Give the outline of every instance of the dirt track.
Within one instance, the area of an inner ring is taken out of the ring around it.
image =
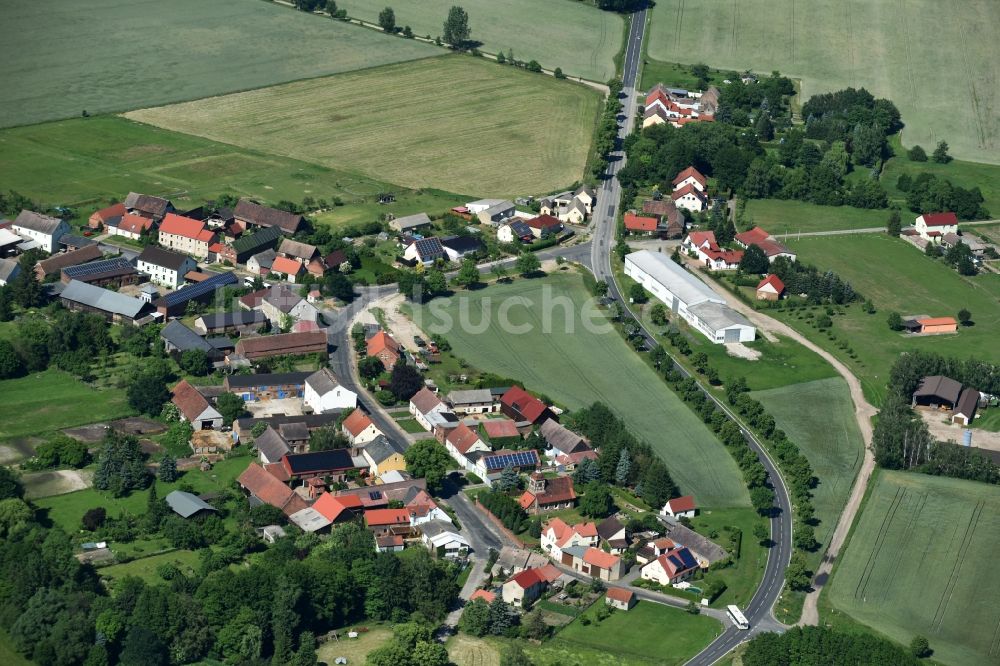
[[[855,409],[855,417],[866,446],[864,459],[847,502],[834,531],[822,561],[815,574],[813,589],[806,597],[799,625],[816,625],[818,621],[817,601],[822,588],[829,576],[832,566],[842,547],[859,508],[875,464],[874,457],[869,445],[872,439],[872,420],[877,410],[865,398],[859,381],[848,368],[831,354],[816,345],[787,325],[761,313],[746,305],[709,277],[701,273],[702,279],[711,285],[719,294],[724,295],[730,307],[743,314],[767,335],[776,333],[791,338],[824,358],[847,382]]]

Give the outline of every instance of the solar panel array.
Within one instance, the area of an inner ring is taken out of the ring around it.
[[[491,456],[485,458],[485,463],[488,470],[494,470],[503,469],[507,467],[519,467],[537,465],[538,461],[537,453],[533,450],[528,450],[505,454],[499,454]]]
[[[120,271],[135,270],[129,261],[122,257],[110,259],[97,261],[64,268],[65,275],[73,279],[79,279],[103,273]]]
[[[211,277],[199,283],[187,286],[166,295],[157,301],[157,305],[171,307],[178,305],[212,292],[222,287],[232,284],[236,284],[238,281],[235,275],[230,272],[225,272]]]

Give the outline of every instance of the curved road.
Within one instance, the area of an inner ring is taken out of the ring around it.
[[[751,624],[751,631],[745,632],[728,625],[722,634],[687,664],[696,666],[707,666],[716,662],[737,646],[759,631],[780,630],[784,627],[773,618],[772,609],[784,585],[784,572],[792,553],[792,511],[787,490],[775,464],[753,434],[741,427],[746,442],[756,453],[767,471],[775,492],[775,510],[771,522],[771,539],[775,545],[770,549],[762,583],[743,612]],[[598,193],[598,201],[594,209],[590,264],[595,276],[609,285],[609,296],[623,302],[611,269],[611,253],[615,240],[615,224],[622,191],[616,177],[626,161],[620,144],[633,128],[636,105],[636,89],[646,17],[646,9],[632,15],[632,22],[626,47],[623,80],[624,121],[619,124],[618,144]],[[727,406],[703,388],[706,395],[725,413],[736,422],[741,423]],[[656,344],[654,338],[629,311],[629,315],[637,322],[649,346]],[[674,359],[674,364],[683,375],[689,375]]]

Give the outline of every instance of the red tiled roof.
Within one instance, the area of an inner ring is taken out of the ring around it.
[[[402,535],[393,535],[390,534],[376,537],[376,542],[379,548],[399,547],[404,545],[404,541]]]
[[[208,248],[210,252],[215,253],[221,252],[225,246],[219,242],[214,242]]]
[[[688,194],[691,194],[703,201],[706,199],[706,195],[700,190],[698,190],[693,184],[688,184],[671,193],[671,198],[675,200],[679,199]]]
[[[706,177],[691,165],[683,170],[673,179],[672,184],[676,185],[681,182],[690,177],[692,177],[704,187],[706,183]]]
[[[336,495],[338,501],[346,507],[354,509],[355,508],[360,508],[364,506],[362,499],[362,497],[357,494],[350,493],[346,494],[340,494]]]
[[[327,344],[327,336],[325,331],[308,331],[306,332],[279,334],[245,338],[241,338],[236,347],[236,352],[245,356],[249,359],[284,354],[302,354],[322,352],[326,352]]]
[[[118,228],[123,231],[134,234],[139,234],[149,230],[152,226],[152,220],[138,215],[129,214],[125,214],[119,223]]]
[[[487,419],[481,423],[488,437],[493,438],[502,438],[519,436],[515,422],[509,419]]]
[[[278,462],[268,463],[264,465],[264,469],[270,474],[280,481],[285,482],[289,481],[292,477],[281,461]]]
[[[786,289],[783,283],[775,274],[771,274],[766,277],[757,285],[756,290],[760,290],[769,284],[779,295]]]
[[[606,597],[614,601],[625,603],[630,603],[635,595],[633,591],[618,587],[608,587],[606,590]]]
[[[214,235],[211,231],[206,229],[204,222],[185,217],[172,213],[167,213],[160,225],[160,231],[164,233],[185,237],[197,240],[208,241]],[[204,237],[204,232],[208,232],[208,238]]]
[[[756,241],[753,244],[760,248],[769,258],[783,254],[790,254],[791,252],[788,248],[778,241],[767,239],[766,240]]]
[[[365,523],[369,526],[376,526],[407,525],[410,523],[410,512],[406,509],[373,509],[364,512]]]
[[[544,581],[543,579],[539,574],[537,569],[526,569],[512,577],[508,582],[513,582],[522,588],[526,590]]]
[[[627,212],[624,217],[624,225],[627,230],[642,231],[655,231],[658,225],[658,220],[653,217],[639,216],[632,212]]]
[[[535,570],[540,579],[548,583],[550,583],[558,579],[563,574],[554,565],[550,563],[537,568]]]
[[[355,409],[343,422],[343,427],[352,437],[356,437],[373,423],[369,416],[359,409]]]
[[[583,559],[585,563],[591,564],[600,568],[608,570],[615,566],[621,560],[618,556],[605,552],[601,549],[590,547],[584,553]]]
[[[738,264],[742,259],[745,252],[741,250],[725,250],[717,248],[711,248],[703,251],[706,256],[713,260],[721,260],[729,265]]]
[[[693,496],[688,495],[669,500],[667,503],[673,512],[677,513],[696,510],[696,505]]]
[[[379,331],[367,341],[367,354],[370,356],[375,356],[384,350],[388,350],[398,355],[400,347],[399,343],[384,331]]]
[[[522,509],[526,510],[533,505],[536,499],[535,495],[529,491],[525,491],[518,499],[518,503]]]
[[[939,213],[927,213],[922,216],[926,226],[930,227],[939,226],[945,226],[958,225],[958,220],[954,212],[941,212]]]
[[[327,519],[334,523],[340,517],[342,513],[351,509],[345,501],[346,498],[335,496],[328,492],[322,494],[311,507],[321,514]]]
[[[240,303],[249,308],[252,309],[259,307],[265,297],[269,294],[270,290],[267,288],[262,289],[240,297]]]
[[[916,320],[916,321],[923,326],[948,325],[957,325],[957,321],[953,318],[949,317],[939,317],[935,318],[928,318]]]
[[[172,390],[172,402],[190,423],[195,422],[198,418],[209,406],[207,400],[189,383],[185,380],[181,380]]]
[[[691,244],[696,247],[700,247],[706,242],[713,246],[716,245],[716,239],[713,231],[693,231],[689,233],[688,238]]]
[[[539,215],[535,217],[524,221],[530,227],[538,229],[545,229],[558,226],[562,224],[558,219],[550,215]]]
[[[523,389],[517,386],[512,386],[501,398],[501,404],[505,405],[513,409],[529,421],[534,422],[547,410],[547,406],[540,400],[529,394]]]
[[[478,599],[483,599],[487,604],[491,604],[496,598],[496,594],[492,592],[487,590],[480,589],[473,592],[471,596],[470,594],[469,603]]]
[[[576,495],[571,477],[565,476],[545,480],[545,491],[537,496],[539,505],[545,505],[561,503],[576,499]],[[596,526],[594,534],[596,535]]]
[[[126,215],[126,208],[124,203],[119,203],[97,211],[91,215],[91,218],[103,221],[102,222],[114,217],[122,217]]]
[[[735,240],[747,246],[766,240],[770,237],[770,234],[759,226],[755,226],[755,227],[745,232],[739,233],[735,235]]]
[[[462,423],[448,434],[446,441],[462,454],[466,454],[480,439],[476,432],[463,423]]]
[[[261,501],[281,509],[287,516],[302,508],[305,508],[305,502],[286,485],[270,474],[257,463],[251,463],[247,469],[238,477],[239,484]]]
[[[301,262],[297,260],[284,257],[276,257],[272,263],[271,272],[280,273],[293,276],[297,275],[301,272],[303,267]]]

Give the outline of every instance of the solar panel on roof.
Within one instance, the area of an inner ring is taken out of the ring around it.
[[[487,468],[491,470],[502,469],[509,466],[514,467],[533,465],[537,463],[537,457],[534,451],[523,451],[515,453],[495,455],[486,459]]]
[[[370,499],[373,500],[378,500],[382,498],[382,493],[379,491],[371,491],[369,494]]]
[[[63,269],[66,275],[73,278],[78,278],[118,270],[124,270],[133,269],[133,267],[126,258],[119,257],[113,259],[101,260],[69,267]]]
[[[234,284],[238,282],[236,276],[230,272],[226,272],[214,276],[207,279],[202,282],[184,287],[161,298],[158,304],[171,307],[199,297],[207,293],[213,292],[217,289],[230,284]]]

